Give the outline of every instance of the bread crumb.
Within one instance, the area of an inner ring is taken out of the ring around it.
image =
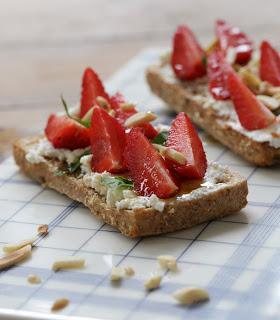
[[[151,290],[155,289],[159,287],[162,279],[162,277],[158,275],[155,275],[153,276],[147,280],[145,281],[144,285],[147,290]]]
[[[31,284],[37,284],[41,283],[41,278],[38,276],[34,274],[30,274],[29,276],[28,274],[27,281]]]
[[[0,259],[0,270],[10,267],[26,259],[31,253],[32,248],[31,245],[27,245],[18,250],[8,254]]]
[[[158,262],[161,267],[173,271],[177,271],[177,265],[176,258],[174,256],[168,255],[161,255],[157,257]]]
[[[67,269],[79,269],[84,267],[85,265],[85,260],[83,259],[71,257],[71,259],[59,260],[55,261],[52,266],[52,270],[55,271]]]
[[[53,304],[51,308],[51,311],[58,311],[65,308],[69,303],[70,302],[69,299],[65,298],[60,298],[56,300]]]
[[[128,266],[129,267],[125,267],[124,270],[125,275],[129,277],[132,277],[135,273],[134,269],[132,267]]]
[[[28,245],[30,245],[32,246],[36,239],[37,238],[32,238],[30,239],[26,239],[21,241],[17,243],[11,244],[7,244],[3,246],[2,250],[6,253],[11,253],[16,251]]]
[[[113,281],[118,281],[122,280],[123,276],[123,270],[121,268],[117,267],[113,267],[111,271],[110,280]]]
[[[173,293],[173,297],[181,304],[188,305],[198,304],[196,303],[204,302],[209,300],[209,295],[207,291],[203,289],[199,288],[191,287],[187,287],[179,289]]]
[[[48,233],[48,225],[46,224],[42,225],[40,225],[37,230],[37,231],[39,235],[46,234]]]

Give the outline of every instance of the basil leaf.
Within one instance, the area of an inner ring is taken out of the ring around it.
[[[163,131],[159,133],[152,141],[152,143],[161,145],[165,145],[168,135],[168,131]]]
[[[67,116],[68,117],[73,120],[78,122],[80,124],[88,128],[90,127],[90,122],[89,120],[85,120],[85,121],[77,117],[72,116],[69,112],[69,109],[65,100],[63,97],[62,93],[61,95],[61,100]]]
[[[206,55],[203,55],[202,60],[201,60],[203,65],[206,66],[207,64],[207,59]]]
[[[86,150],[78,157],[77,158],[77,159],[68,165],[68,171],[69,173],[73,173],[77,171],[80,167],[81,165],[80,160],[83,156],[88,155],[92,154],[91,153],[90,150]]]
[[[121,190],[126,189],[131,189],[133,188],[133,184],[132,181],[121,176],[113,176],[111,177],[102,177],[101,182],[102,184],[106,185],[110,188],[113,189],[117,189]]]

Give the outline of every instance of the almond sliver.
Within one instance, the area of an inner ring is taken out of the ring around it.
[[[134,107],[134,104],[130,103],[122,103],[121,102],[120,107],[123,111],[131,110],[134,109],[135,105]]]
[[[279,101],[275,98],[270,96],[262,95],[257,95],[257,99],[263,103],[271,110],[273,111],[274,110],[278,109],[280,106],[280,101]]]
[[[125,126],[129,128],[145,123],[150,122],[156,119],[157,117],[154,113],[150,112],[143,112],[143,111],[135,114],[128,118],[125,122]]]
[[[70,302],[69,299],[65,298],[59,298],[61,299],[57,299],[53,304],[51,308],[52,311],[58,311],[66,307],[69,303]]]
[[[23,240],[20,242],[12,244],[7,244],[3,246],[2,250],[6,253],[11,253],[16,251],[28,245],[30,245],[32,246],[36,239],[37,238],[30,238],[32,239],[27,239]]]
[[[48,225],[46,224],[42,225],[40,225],[37,230],[37,231],[39,235],[46,234],[48,233]]]
[[[97,96],[96,101],[101,108],[108,109],[110,108],[110,105],[107,99],[101,96]]]
[[[0,259],[0,270],[2,270],[9,267],[14,265],[26,259],[31,253],[32,248],[30,244],[29,244],[16,251],[13,252],[1,258]]]
[[[83,259],[78,258],[74,258],[72,259],[58,260],[53,263],[52,268],[53,271],[63,270],[68,269],[79,269],[84,267],[85,265],[85,260]]]
[[[167,158],[178,163],[179,164],[183,165],[186,163],[186,159],[184,155],[180,152],[179,152],[174,149],[170,148],[157,144],[153,144],[153,145],[159,152],[164,158]]]

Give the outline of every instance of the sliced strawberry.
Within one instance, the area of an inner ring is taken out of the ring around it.
[[[247,130],[251,131],[265,128],[271,124],[276,118],[274,114],[261,102],[255,96],[242,81],[237,75],[234,71],[228,73],[228,88],[237,114],[240,122],[243,127]]]
[[[201,141],[196,131],[187,115],[181,111],[172,122],[168,136],[166,146],[176,150],[184,155],[186,160],[186,164],[180,165],[177,163],[168,161],[171,166],[181,177],[185,177],[191,179],[201,179],[204,177],[207,167],[207,161],[203,146]]]
[[[103,85],[99,77],[95,71],[90,68],[86,68],[84,72],[82,82],[81,103],[80,117],[82,118],[95,103],[96,105],[96,99],[99,95],[100,96],[108,100],[109,102],[109,97],[105,90]]]
[[[251,59],[253,48],[252,43],[249,39],[239,28],[231,26],[222,20],[216,20],[216,35],[219,41],[220,48],[226,56],[229,48],[233,48],[236,53],[236,58],[235,62],[241,64],[245,64]]]
[[[141,128],[133,128],[127,135],[127,143],[124,154],[125,162],[129,170],[132,179],[134,183],[134,188],[138,193],[140,195],[145,196],[149,196],[153,194],[157,195],[160,198],[167,198],[173,195],[178,189],[178,188],[165,162],[142,132]]]
[[[76,121],[65,116],[60,116],[53,114],[49,116],[46,128],[45,129],[45,134],[50,142],[52,143],[55,148],[63,148],[73,150],[75,149],[88,147],[90,144],[90,130],[80,124]]]
[[[268,82],[274,86],[280,86],[280,56],[278,52],[266,41],[263,41],[261,45],[260,71],[260,75],[261,79]]]
[[[122,126],[118,122],[115,118],[111,117],[105,110],[99,107],[94,107],[91,122],[91,139],[92,161],[92,167],[93,171],[101,173],[105,171],[113,173],[120,172],[124,170],[123,159],[123,154],[125,146],[125,132]]]
[[[122,110],[120,107],[121,104],[127,102],[124,97],[121,93],[117,92],[114,96],[112,96],[110,100],[112,108],[115,110],[115,117],[119,122],[122,125],[124,125],[125,121],[131,116],[137,113],[137,109],[134,107],[128,110]],[[158,133],[156,129],[149,123],[146,123],[138,126],[144,130],[144,134],[150,139],[153,139]]]
[[[177,77],[182,80],[191,80],[205,75],[206,71],[205,66],[203,62],[204,52],[195,37],[191,30],[185,25],[180,25],[177,29],[173,39],[173,49],[171,61],[172,67]]]
[[[214,50],[208,57],[207,62],[207,73],[209,80],[209,86],[208,84],[209,91],[216,100],[225,100],[231,97],[230,96],[227,86],[227,72],[231,67],[225,60],[223,55],[221,51]]]

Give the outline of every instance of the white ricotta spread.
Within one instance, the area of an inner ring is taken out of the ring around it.
[[[276,148],[280,148],[280,116],[277,117],[277,121],[264,129],[249,131],[243,128],[240,123],[237,116],[233,105],[231,101],[216,101],[211,95],[208,91],[207,79],[205,77],[192,81],[186,81],[183,83],[178,80],[174,75],[173,71],[170,65],[165,65],[161,70],[162,74],[168,82],[173,83],[179,83],[185,87],[187,91],[191,93],[195,101],[196,101],[205,108],[210,108],[216,112],[216,114],[222,118],[219,122],[226,127],[226,125],[237,131],[257,142],[268,142],[270,146]]]
[[[57,159],[61,161],[65,161],[69,164],[76,160],[77,158],[78,157],[82,155],[87,149],[77,149],[72,151],[67,149],[58,149],[54,148],[52,144],[45,138],[42,138],[38,143],[31,147],[26,155],[26,160],[30,162],[31,163],[38,163],[46,161],[45,158],[53,158]]]

